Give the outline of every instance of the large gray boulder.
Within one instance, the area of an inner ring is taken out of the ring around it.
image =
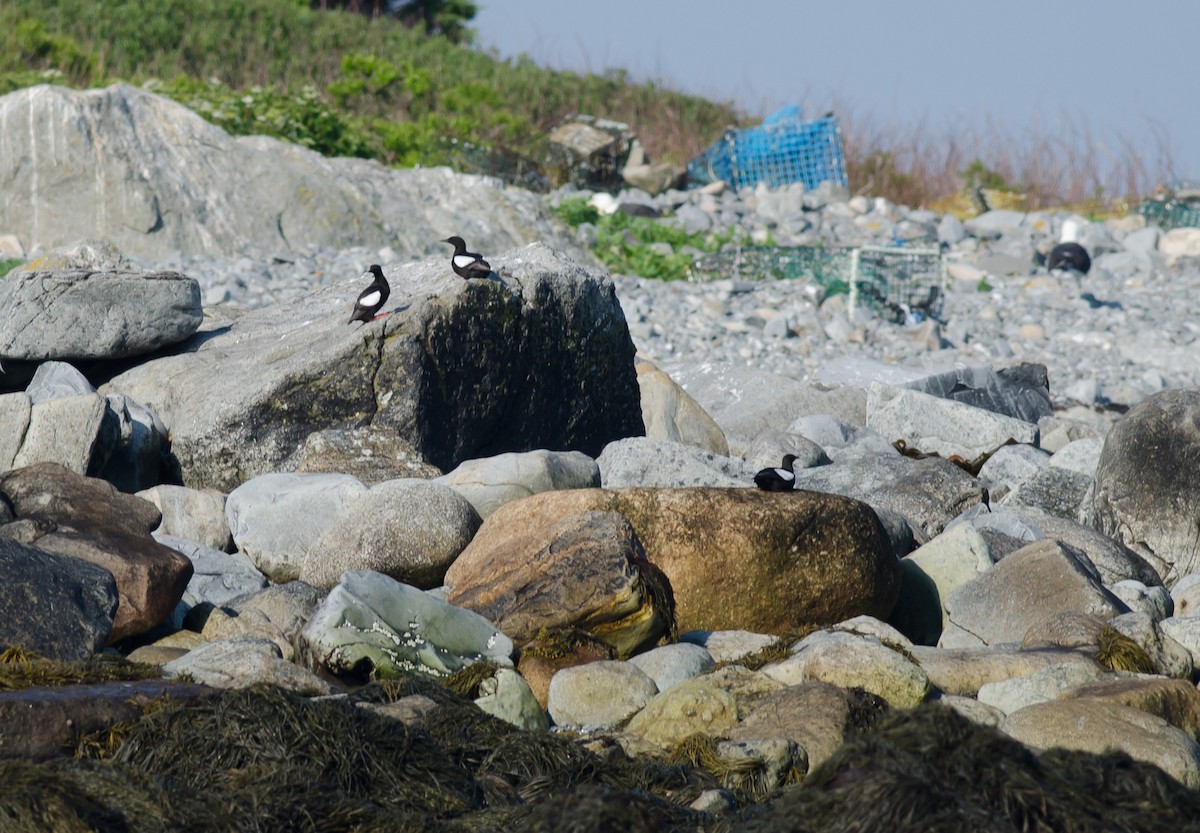
[[[1030,628],[1062,612],[1081,612],[1107,619],[1129,611],[1128,607],[1102,585],[1099,574],[1083,553],[1060,542],[1046,539],[1026,546],[1008,555],[991,568],[949,593],[944,601],[948,621],[938,645],[944,648],[969,648],[1020,642]]]
[[[615,441],[606,446],[597,459],[601,481],[606,488],[617,488],[651,486],[677,488],[695,486],[736,487],[752,487],[756,469],[742,459],[719,455],[682,442],[644,437],[632,437]]]
[[[1039,436],[1037,425],[960,402],[905,388],[875,384],[869,388],[866,425],[892,442],[902,441],[910,449],[949,458],[955,456],[969,463],[982,458],[1010,442],[1034,444]]]
[[[984,492],[979,482],[953,463],[941,458],[910,459],[894,454],[867,454],[839,459],[832,464],[797,471],[797,488],[807,489],[845,495],[900,515],[910,526],[918,543],[924,543],[941,532],[950,521],[969,508],[983,502]]]
[[[188,338],[200,326],[203,316],[198,282],[175,272],[114,272],[28,268],[11,272],[0,284],[0,357],[34,361],[50,359],[115,359],[144,354]]]
[[[285,469],[284,462],[311,432],[369,424],[396,432],[433,465],[446,471],[466,459],[531,449],[578,450],[594,456],[611,440],[644,433],[631,341],[611,280],[542,245],[534,245],[490,259],[502,279],[465,281],[452,274],[446,257],[384,268],[393,287],[388,318],[366,324],[346,324],[361,283],[358,277],[316,290],[308,296],[201,331],[182,354],[148,362],[113,379],[109,386],[151,406],[172,431],[172,446],[188,486],[230,490],[253,475]]]
[[[599,487],[601,481],[599,468],[595,460],[579,452],[562,452],[536,450],[523,453],[508,453],[486,458],[466,461],[450,472],[439,478],[438,482],[450,487],[469,500],[481,517],[485,518],[505,503],[545,491],[560,489]]]
[[[481,522],[480,516],[468,500],[450,487],[426,480],[401,479],[382,482],[349,501],[344,513],[325,531],[301,566],[299,579],[318,588],[333,588],[346,570],[373,570],[422,589],[429,589],[440,585],[448,567],[470,542]]]
[[[1200,496],[1200,470],[1188,462],[1200,453],[1200,388],[1165,390],[1142,401],[1115,423],[1105,440],[1095,480],[1092,507],[1094,526],[1137,552],[1156,568],[1169,588],[1181,577],[1200,570],[1200,539],[1197,535],[1196,506]]]
[[[225,504],[225,513],[233,539],[239,551],[250,559],[257,569],[276,582],[290,581],[298,578],[305,562],[327,530],[345,514],[350,506],[367,491],[367,487],[351,475],[308,473],[272,473],[252,478],[229,494]]]
[[[504,186],[493,178],[452,174],[448,169],[391,169],[373,161],[324,157],[304,147],[264,137],[235,138],[174,101],[126,84],[81,92],[52,86],[29,87],[0,98],[0,124],[6,125],[0,149],[0,180],[7,183],[5,200],[0,201],[0,228],[17,236],[26,249],[49,248],[89,236],[110,241],[129,254],[153,261],[180,255],[266,254],[309,246],[391,248],[405,254],[449,253],[441,240],[451,233],[462,235],[476,251],[493,252],[544,239],[582,261],[593,262],[561,224],[554,222],[536,194]]]
[[[684,359],[661,367],[724,431],[731,454],[739,454],[765,431],[785,431],[800,415],[825,414],[859,427],[865,424],[866,390],[850,386],[826,388],[742,365]]]

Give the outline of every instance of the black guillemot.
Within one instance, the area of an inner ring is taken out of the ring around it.
[[[354,309],[348,323],[358,320],[368,322],[373,321],[378,311],[388,299],[390,292],[390,288],[379,265],[372,265],[369,270],[374,279],[370,285],[361,292],[356,301]]]
[[[462,238],[456,235],[441,241],[455,246],[455,251],[451,259],[452,269],[459,276],[465,279],[480,278],[487,278],[491,273],[491,267],[479,254],[466,251],[466,245]]]
[[[1057,270],[1063,270],[1085,274],[1090,270],[1091,260],[1087,252],[1080,244],[1073,242],[1059,243],[1052,249],[1047,260],[1047,268],[1052,271]]]
[[[795,489],[796,476],[793,469],[793,465],[797,458],[795,454],[788,454],[783,457],[782,467],[762,469],[754,475],[755,485],[761,490],[774,492],[789,491]]]
[[[1077,221],[1069,219],[1063,222],[1060,241],[1049,253],[1046,264],[1048,271],[1062,270],[1084,275],[1090,270],[1091,258],[1086,250],[1077,240],[1079,225]]]

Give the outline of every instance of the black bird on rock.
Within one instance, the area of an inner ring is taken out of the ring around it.
[[[487,278],[491,273],[491,267],[479,254],[466,251],[466,245],[462,238],[457,236],[453,236],[442,241],[454,245],[455,251],[451,258],[452,268],[457,275],[465,279],[480,278]]]
[[[1065,242],[1057,245],[1051,250],[1047,260],[1047,269],[1052,270],[1063,270],[1075,272],[1084,275],[1090,270],[1091,260],[1089,255],[1083,246],[1075,242]]]
[[[797,458],[795,454],[788,454],[783,457],[782,467],[762,469],[754,475],[755,485],[761,490],[773,492],[791,491],[795,489],[796,476],[793,469],[793,465]]]
[[[370,285],[361,292],[356,301],[354,309],[348,323],[358,320],[368,322],[373,321],[378,311],[388,299],[390,292],[390,288],[383,274],[380,265],[370,265],[369,270],[374,279]]]

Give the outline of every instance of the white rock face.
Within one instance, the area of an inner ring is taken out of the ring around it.
[[[86,237],[107,240],[130,255],[153,259],[200,254],[212,256],[280,251],[313,246],[388,246],[400,253],[418,255],[444,251],[441,241],[450,230],[468,240],[476,251],[490,252],[543,239],[582,262],[595,263],[561,225],[551,222],[540,197],[486,177],[453,174],[445,168],[393,169],[369,160],[324,157],[302,146],[264,137],[234,137],[174,101],[133,86],[122,84],[82,92],[52,85],[18,90],[0,99],[0,180],[10,183],[0,207],[0,229],[15,235],[26,250],[59,246]]]

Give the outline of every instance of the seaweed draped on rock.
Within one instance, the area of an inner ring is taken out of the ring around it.
[[[359,283],[358,275],[287,304],[250,313],[230,323],[205,327],[183,347],[187,352],[149,362],[115,378],[109,385],[151,405],[169,427],[186,484],[231,489],[256,474],[293,468],[292,455],[311,432],[367,425],[395,432],[431,463],[445,470],[466,459],[538,448],[579,450],[594,457],[611,440],[644,433],[630,336],[610,279],[538,243],[491,259],[503,279],[465,281],[452,274],[444,258],[384,268],[393,287],[388,319],[362,325],[345,323]]]

